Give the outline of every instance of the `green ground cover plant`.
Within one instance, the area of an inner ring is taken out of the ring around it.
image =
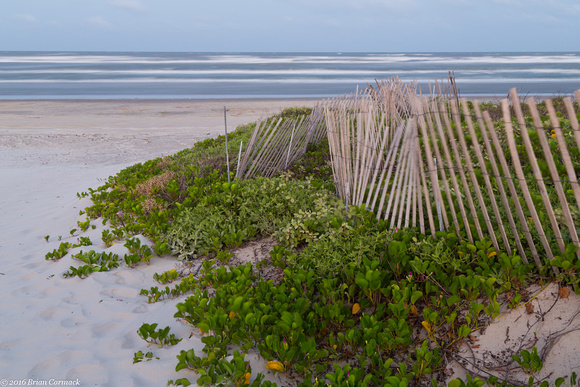
[[[168,157],[134,165],[109,178],[103,186],[77,195],[90,197],[94,203],[86,209],[87,221],[99,218],[112,229],[102,233],[102,242],[108,247],[122,239],[129,252],[123,260],[130,267],[170,252],[185,263],[203,258],[200,276],[190,275],[180,278],[175,270],[153,275],[156,281],[166,286],[140,290],[150,303],[187,295],[177,306],[175,316],[200,331],[203,351],[181,350],[174,368],[184,376],[169,383],[178,385],[240,385],[262,386],[276,385],[253,373],[247,354],[252,351],[261,354],[268,368],[292,377],[299,386],[399,386],[444,385],[446,362],[472,333],[484,327],[499,314],[499,298],[506,293],[511,296],[511,307],[520,306],[522,290],[530,283],[550,281],[547,270],[551,265],[562,269],[555,280],[580,292],[577,274],[580,264],[575,257],[576,246],[569,244],[565,253],[556,256],[542,273],[533,265],[526,265],[516,251],[496,251],[488,239],[470,243],[456,235],[453,229],[427,236],[414,229],[390,230],[387,223],[362,207],[350,206],[348,210],[335,196],[327,141],[308,146],[306,155],[283,174],[275,178],[228,182],[225,161],[225,136],[220,136]],[[229,250],[256,238],[273,236],[276,242],[268,259],[255,266],[249,263],[230,268],[224,265],[231,257]],[[120,260],[81,252],[74,256],[88,264],[66,272],[82,278]],[[247,143],[255,124],[246,125],[229,134],[230,155],[236,154],[240,141]],[[449,386],[508,385],[503,381],[493,377],[486,381],[469,376],[464,380],[454,379]],[[531,376],[542,367],[532,352],[514,354]],[[138,332],[143,338],[158,334],[157,324],[144,324]],[[264,278],[259,270],[268,266],[282,273],[278,280]],[[63,244],[46,259],[58,259],[66,254],[71,245]],[[280,117],[291,118],[309,111],[300,109],[283,112]],[[151,239],[151,247],[144,245],[136,234]],[[560,381],[576,385],[576,376]],[[133,361],[142,361],[145,355],[137,353]]]
[[[143,353],[142,351],[139,351],[134,354],[133,364],[138,363],[144,360],[146,361],[150,361],[154,359],[159,359],[158,357],[154,357],[153,353],[149,351],[144,354]]]
[[[499,313],[498,295],[507,278],[499,260],[485,242],[474,250],[453,242],[454,236],[443,235],[449,244],[446,249],[465,252],[466,258],[458,259],[457,269],[452,276],[447,266],[438,262],[439,255],[426,247],[438,243],[430,237],[422,236],[411,230],[384,232],[382,222],[369,215],[365,224],[352,214],[361,212],[355,209],[346,223],[352,227],[343,227],[335,232],[345,238],[357,239],[350,228],[358,229],[366,244],[368,234],[377,236],[383,233],[386,238],[375,244],[375,253],[348,261],[341,270],[334,272],[311,268],[309,259],[295,262],[295,254],[281,247],[272,252],[274,263],[284,270],[285,275],[279,285],[257,278],[253,267],[249,263],[229,271],[224,267],[204,272],[198,288],[178,308],[176,315],[210,335],[202,338],[206,360],[195,360],[199,366],[226,356],[228,345],[234,344],[246,351],[255,347],[265,359],[280,361],[287,373],[300,375],[303,386],[316,385],[318,380],[330,380],[332,385],[382,385],[386,383],[420,383],[440,374],[442,368],[442,354],[456,350],[466,337]],[[528,268],[515,259],[519,283],[524,283]],[[309,248],[320,243],[331,252],[335,247],[324,240],[310,242]],[[470,255],[486,256],[481,264],[470,263]],[[416,243],[417,239],[426,242],[419,252]],[[348,365],[337,370],[337,364],[347,359]],[[208,287],[216,289],[213,297],[208,296]],[[354,252],[347,248],[342,254],[346,257]]]
[[[170,328],[169,326],[162,329],[156,329],[158,325],[157,323],[150,324],[144,323],[137,331],[138,335],[144,340],[149,343],[156,344],[160,347],[176,345],[178,343],[183,339],[180,338],[176,338],[174,334],[169,334]]]
[[[55,261],[65,256],[72,245],[71,243],[67,242],[61,242],[58,248],[59,249],[54,249],[52,252],[48,252],[45,256],[46,261],[47,260],[51,260]]]

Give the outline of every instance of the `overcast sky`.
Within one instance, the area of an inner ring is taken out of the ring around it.
[[[497,51],[580,51],[580,0],[203,0],[0,0],[0,51],[23,50],[70,51],[175,51],[198,52],[442,52]]]

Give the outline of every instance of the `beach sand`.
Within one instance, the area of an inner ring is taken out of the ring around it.
[[[157,285],[151,275],[176,267],[176,260],[170,257],[155,258],[150,266],[142,264],[133,270],[123,266],[108,273],[96,273],[83,280],[76,278],[66,279],[61,276],[71,265],[81,265],[68,255],[57,262],[45,261],[45,254],[57,248],[62,241],[76,242],[78,236],[88,236],[95,246],[72,249],[71,254],[82,250],[111,251],[122,256],[126,251],[121,243],[106,249],[100,238],[104,227],[100,221],[92,221],[96,229],[70,236],[69,231],[86,218],[78,212],[91,204],[88,198],[79,199],[76,194],[101,185],[104,179],[130,165],[191,147],[195,142],[224,132],[223,106],[228,106],[228,129],[278,113],[283,107],[313,105],[314,100],[160,101],[0,101],[0,288],[3,294],[0,300],[0,380],[44,383],[53,380],[77,381],[83,386],[165,386],[168,380],[186,377],[193,381],[196,376],[190,371],[174,372],[180,350],[200,350],[203,346],[196,330],[173,317],[178,299],[149,304],[139,291]],[[558,298],[558,290],[554,284],[533,297],[534,311],[529,315],[523,307],[511,312],[504,307],[500,318],[484,332],[473,333],[459,354],[482,369],[486,362],[502,376],[502,362],[509,361],[508,352],[548,344],[547,338],[557,339],[547,357],[540,377],[568,376],[573,370],[580,374],[580,336],[580,299],[572,293],[568,298]],[[135,331],[144,323],[158,323],[160,327],[171,326],[171,333],[184,340],[173,347],[159,348],[142,340]],[[136,351],[153,352],[155,360],[133,364],[133,356]],[[252,354],[251,358],[255,373],[264,371],[264,362]],[[507,375],[511,379],[525,380],[526,375],[514,371]],[[463,375],[462,368],[456,365],[450,379]]]

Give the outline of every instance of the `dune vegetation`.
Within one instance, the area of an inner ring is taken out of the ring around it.
[[[85,253],[75,257],[86,264],[69,270],[65,275],[82,277],[124,265],[130,267],[151,263],[158,255],[172,254],[185,265],[201,265],[197,273],[182,273],[176,270],[155,274],[160,286],[141,290],[149,303],[177,297],[181,298],[174,315],[202,333],[203,353],[183,349],[176,360],[176,370],[185,370],[181,379],[170,381],[174,385],[276,385],[254,371],[245,354],[259,352],[267,368],[284,375],[300,386],[400,386],[445,385],[454,386],[509,385],[512,381],[479,374],[456,380],[445,373],[449,362],[458,359],[458,348],[502,312],[525,304],[532,297],[525,290],[531,283],[542,286],[554,282],[580,293],[579,280],[575,273],[580,269],[574,244],[542,268],[524,262],[516,251],[497,251],[488,239],[471,243],[449,231],[424,236],[417,228],[389,229],[387,222],[361,207],[348,206],[335,195],[328,141],[309,145],[306,154],[288,169],[272,179],[233,180],[240,141],[247,143],[256,124],[241,126],[228,135],[231,175],[228,183],[224,136],[204,141],[171,156],[133,165],[112,176],[100,187],[78,194],[92,198],[92,205],[85,209],[87,222],[79,222],[79,229],[90,227],[90,222],[102,221],[111,228],[102,232],[102,244],[124,243],[129,252],[123,257]],[[275,243],[266,260],[230,266],[231,251],[252,241],[272,237]],[[529,384],[541,384],[533,377],[542,366],[542,359],[535,348],[512,354],[515,364],[529,376]],[[140,328],[140,336],[161,346],[176,344],[180,339],[152,325]],[[289,119],[309,112],[309,108],[282,111],[280,118]],[[558,379],[555,385],[577,385],[576,374]],[[61,259],[70,245],[47,254],[47,259]],[[155,354],[136,353],[136,361],[151,359]],[[137,235],[145,235],[152,243],[141,243]],[[555,276],[549,267],[558,267],[561,273]],[[489,103],[489,111],[498,107]]]

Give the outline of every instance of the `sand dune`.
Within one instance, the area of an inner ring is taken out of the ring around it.
[[[62,241],[76,242],[79,232],[71,236],[69,231],[86,218],[78,213],[91,203],[87,198],[79,199],[75,193],[100,186],[102,180],[135,163],[170,154],[191,146],[197,141],[224,133],[223,106],[228,106],[228,126],[232,131],[236,126],[275,114],[285,107],[313,105],[314,101],[292,100],[264,100],[260,101],[0,101],[0,287],[4,295],[0,299],[0,383],[15,381],[38,382],[60,380],[87,386],[165,386],[168,379],[195,378],[191,371],[174,372],[177,354],[182,350],[201,350],[203,345],[194,330],[174,318],[176,299],[149,305],[139,291],[157,285],[151,275],[176,267],[176,260],[170,257],[153,259],[151,266],[142,264],[134,269],[122,267],[108,273],[96,273],[83,280],[76,278],[66,279],[61,276],[71,265],[80,266],[68,255],[57,262],[45,261],[45,254],[57,248]],[[527,380],[517,369],[506,375],[505,361],[509,361],[508,351],[553,343],[540,376],[550,379],[580,371],[580,359],[578,355],[580,299],[572,294],[566,299],[558,298],[558,288],[553,285],[540,292],[531,288],[535,313],[528,314],[523,307],[511,312],[504,308],[502,316],[483,332],[478,332],[462,348],[459,354],[466,362],[465,366],[475,372],[490,372],[516,380]],[[171,326],[171,332],[183,339],[178,345],[161,349],[142,340],[135,331],[144,323],[158,323],[160,327]],[[81,234],[93,240],[94,246],[74,248],[71,253],[91,249],[123,255],[126,250],[120,243],[106,248],[100,239],[103,226],[99,220],[91,222],[97,227]],[[153,353],[156,359],[133,365],[133,354],[139,350]],[[253,354],[255,372],[265,372],[264,364]],[[463,368],[455,364],[450,379],[464,374]]]

